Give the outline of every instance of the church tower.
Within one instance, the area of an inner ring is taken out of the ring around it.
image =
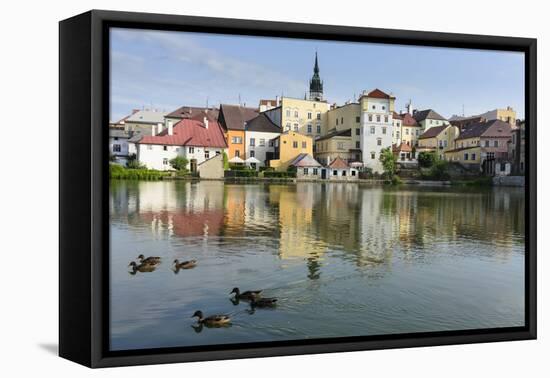
[[[310,81],[309,100],[316,101],[323,101],[323,83],[320,78],[319,73],[319,67],[318,62],[317,51],[315,54],[315,58],[314,73]]]

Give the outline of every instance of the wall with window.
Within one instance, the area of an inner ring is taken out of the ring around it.
[[[325,102],[307,100],[283,97],[281,101],[280,118],[280,123],[277,122],[279,115],[271,115],[266,112],[270,118],[275,124],[280,125],[283,131],[291,131],[300,133],[315,138],[326,134],[327,126],[327,113],[330,108],[329,104]]]
[[[269,163],[265,161],[269,155],[272,159],[275,152],[274,140],[281,135],[278,133],[265,132],[251,131],[245,131],[246,155],[241,157],[244,161],[245,160],[250,157],[253,157],[257,159],[261,162],[257,166],[264,166]]]
[[[279,145],[275,147],[278,151],[278,159],[274,159],[269,162],[269,166],[281,171],[285,171],[290,163],[301,153],[305,153],[313,156],[313,139],[306,135],[293,131],[281,134],[279,138],[274,141]]]
[[[138,162],[146,166],[150,169],[163,170],[173,170],[169,163],[170,160],[178,156],[183,156],[189,161],[187,169],[190,169],[191,165],[191,160],[195,160],[197,165],[212,157],[223,152],[224,148],[210,147],[188,146],[158,145],[150,144],[141,144],[136,144]]]
[[[382,149],[387,148],[391,148],[394,134],[393,125],[393,105],[394,99],[388,99],[370,98],[365,96],[361,98],[361,124],[362,132],[361,139],[362,159],[366,167],[370,168],[375,172],[383,172],[383,168],[379,158]]]

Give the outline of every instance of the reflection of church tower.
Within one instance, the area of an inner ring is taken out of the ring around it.
[[[310,82],[310,86],[309,99],[319,101],[323,100],[323,83],[320,78],[319,73],[319,68],[318,63],[317,52],[316,51],[315,58],[314,73]]]

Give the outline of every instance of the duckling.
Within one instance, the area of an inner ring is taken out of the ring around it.
[[[235,299],[239,299],[250,300],[254,298],[260,297],[263,290],[250,291],[240,292],[239,288],[235,287],[229,294],[231,294],[235,293]]]
[[[203,312],[199,310],[194,313],[192,317],[197,317],[199,325],[214,326],[222,326],[227,325],[231,322],[231,318],[227,315],[213,315],[205,317],[204,318]]]
[[[251,307],[275,307],[278,300],[277,298],[259,298],[253,297],[255,298],[252,298],[250,303]]]
[[[155,256],[150,256],[146,258],[145,257],[143,254],[141,254],[137,257],[140,261],[140,263],[153,264],[153,265],[160,264],[161,260],[161,257]]]
[[[180,260],[176,259],[174,261],[174,265],[176,270],[183,269],[189,269],[193,268],[197,265],[197,261],[196,260],[192,260],[180,262],[178,261]]]
[[[132,272],[129,273],[134,274],[139,271],[143,273],[148,272],[152,272],[156,269],[156,265],[154,264],[142,263],[138,265],[135,261],[131,261],[133,262],[130,262],[129,267],[132,267]]]

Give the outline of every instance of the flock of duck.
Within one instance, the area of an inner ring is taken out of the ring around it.
[[[262,290],[252,290],[241,292],[239,288],[235,287],[228,295],[234,295],[231,300],[234,304],[238,304],[240,300],[249,302],[252,309],[259,308],[275,307],[277,303],[278,299],[273,297],[262,297]],[[196,316],[198,325],[210,327],[220,327],[229,325],[232,319],[230,315],[222,314],[217,314],[205,316],[202,311],[198,310],[190,317],[195,318]],[[161,263],[161,257],[153,256],[145,257],[142,253],[138,257],[139,264],[132,260],[128,266],[131,268],[130,274],[134,275],[138,272],[142,273],[153,272]],[[173,269],[174,273],[178,273],[182,269],[191,269],[197,266],[197,260],[181,261],[176,258],[173,262]]]

